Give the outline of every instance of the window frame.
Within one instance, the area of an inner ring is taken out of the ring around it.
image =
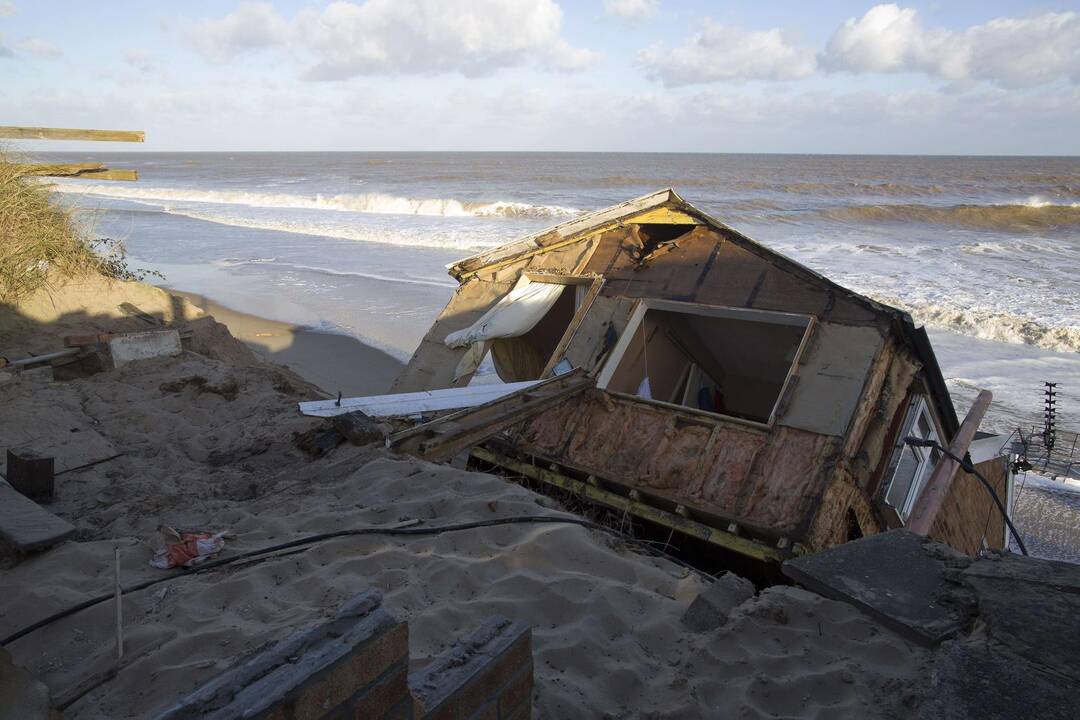
[[[929,427],[929,435],[939,444],[943,445],[941,428],[925,394],[917,393],[910,399],[904,422],[892,456],[887,474],[888,482],[883,485],[880,496],[882,504],[894,512],[902,524],[906,526],[919,496],[936,465],[941,460],[941,453],[930,447],[908,446],[905,441],[921,418],[927,418]],[[903,501],[899,507],[889,502],[889,495],[899,469],[901,457],[907,447],[918,460],[918,465],[911,483]],[[932,458],[936,451],[939,456],[936,461]]]
[[[692,303],[654,298],[641,298],[636,302],[625,327],[617,342],[597,374],[596,387],[621,397],[635,401],[759,428],[771,428],[775,423],[779,408],[790,386],[805,353],[814,329],[816,320],[814,316],[804,314]],[[770,412],[767,422],[763,422],[654,399],[649,399],[607,389],[624,355],[629,349],[648,310],[654,310],[709,317],[716,317],[799,327],[804,328],[800,341]]]

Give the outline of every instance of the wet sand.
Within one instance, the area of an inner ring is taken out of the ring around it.
[[[232,335],[245,343],[262,358],[287,367],[333,396],[340,392],[347,396],[368,395],[385,393],[403,366],[397,359],[352,337],[318,331],[233,310],[197,294],[171,289],[170,293],[186,299],[226,326]]]

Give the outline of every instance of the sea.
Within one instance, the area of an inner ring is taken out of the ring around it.
[[[55,180],[58,198],[77,207],[98,235],[124,242],[131,266],[163,273],[161,284],[197,293],[241,311],[353,336],[406,361],[456,285],[445,271],[448,263],[593,210],[669,187],[700,208],[756,240],[865,295],[906,310],[927,329],[961,418],[981,387],[995,394],[984,428],[1005,434],[1043,424],[1045,382],[1057,382],[1057,428],[1080,431],[1080,157],[963,157],[601,153],[300,153],[54,153],[44,158],[67,162],[90,160],[139,170],[138,183]]]

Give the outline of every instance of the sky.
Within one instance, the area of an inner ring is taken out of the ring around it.
[[[187,0],[183,2],[0,0],[0,124],[146,130],[145,151],[342,150],[616,151],[1041,155],[1080,155],[1080,2],[859,2],[643,0],[369,0],[238,2]],[[31,150],[92,149],[84,143],[23,144]]]

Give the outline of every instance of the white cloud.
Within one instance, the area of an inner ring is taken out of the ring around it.
[[[779,28],[763,31],[748,31],[716,24],[706,18],[700,32],[687,39],[682,45],[670,50],[656,44],[638,53],[639,60],[650,69],[652,75],[662,80],[666,86],[675,86],[720,81],[769,80],[774,81],[799,79],[813,74],[816,69],[816,59],[813,50],[797,47],[784,31]]]
[[[289,38],[289,25],[268,2],[244,2],[234,11],[218,19],[201,21],[192,30],[189,37],[203,55],[212,61],[224,62],[244,52],[269,48],[285,44]]]
[[[4,0],[0,0],[0,18],[13,16],[17,12],[16,7],[12,2]]]
[[[247,3],[222,18],[201,21],[189,35],[196,46],[210,61],[226,61],[242,53],[273,48],[289,51],[307,62],[303,77],[314,80],[343,80],[361,75],[384,74],[416,74],[457,71],[469,75],[483,75],[499,68],[533,63],[560,70],[577,70],[592,64],[598,57],[593,51],[572,47],[561,35],[562,9],[552,0],[367,0],[361,3],[338,0],[320,11],[309,7],[288,20],[267,3]]]
[[[123,58],[124,62],[130,66],[144,73],[149,73],[153,71],[157,68],[157,64],[153,55],[150,51],[139,48],[132,48],[124,53]]]
[[[916,10],[883,3],[872,8],[860,18],[850,18],[832,35],[822,56],[822,66],[834,71],[865,72],[920,72],[958,83],[984,81],[1008,88],[1033,87],[1066,78],[1080,84],[1080,12],[1049,13],[1023,18],[1001,18],[957,31],[923,27]]]
[[[63,55],[63,51],[59,48],[46,41],[39,38],[28,38],[15,45],[18,49],[44,59],[53,59]]]
[[[640,20],[655,15],[660,5],[660,0],[603,0],[603,6],[605,13],[630,20]]]

